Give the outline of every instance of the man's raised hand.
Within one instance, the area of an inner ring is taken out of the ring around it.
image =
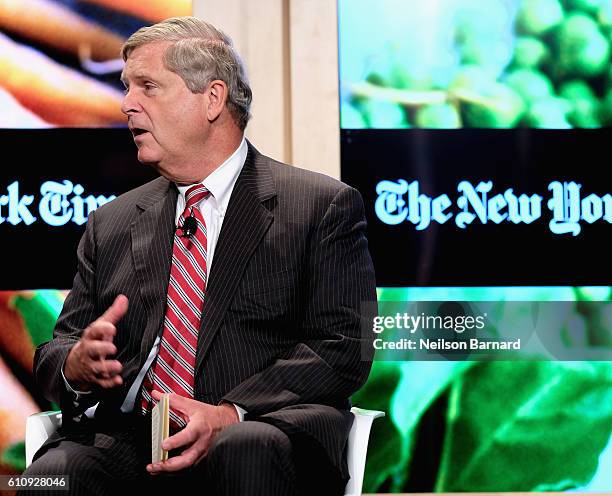
[[[107,356],[116,354],[117,350],[113,343],[113,339],[116,333],[116,325],[126,313],[128,308],[128,298],[123,295],[118,295],[111,306],[97,319],[85,329],[80,339],[71,349],[66,359],[64,370],[65,377],[74,388],[83,391],[89,391],[93,385],[98,385],[103,388],[112,388],[122,384],[122,378],[120,374],[122,370],[122,364],[117,360],[111,359],[107,361]]]

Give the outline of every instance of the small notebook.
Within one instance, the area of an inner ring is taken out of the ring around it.
[[[162,449],[162,443],[169,435],[169,394],[164,394],[159,402],[152,410],[151,434],[152,450],[152,463],[168,460],[168,451]]]

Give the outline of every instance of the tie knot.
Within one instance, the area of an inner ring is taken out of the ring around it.
[[[202,200],[210,193],[203,185],[199,184],[190,187],[187,191],[185,195],[186,204],[185,207],[186,209],[191,208],[198,204]]]

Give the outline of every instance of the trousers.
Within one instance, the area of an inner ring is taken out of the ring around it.
[[[26,495],[58,494],[114,496],[125,494],[169,490],[187,494],[247,496],[252,495],[287,496],[316,493],[334,495],[343,494],[343,481],[332,477],[320,458],[309,460],[301,453],[297,453],[291,439],[279,428],[264,422],[246,421],[228,426],[216,436],[206,457],[197,465],[179,472],[150,475],[145,468],[151,459],[150,416],[144,417],[129,415],[117,421],[101,424],[91,421],[84,426],[63,434],[64,438],[40,451],[23,475],[29,477],[56,475],[66,475],[69,479],[69,491],[30,491],[23,489],[17,494]],[[172,456],[179,455],[183,448],[168,453]],[[318,473],[308,473],[312,469]]]

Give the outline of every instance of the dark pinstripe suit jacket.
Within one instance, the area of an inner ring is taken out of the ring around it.
[[[210,274],[196,356],[195,399],[214,404],[224,399],[245,408],[249,418],[273,423],[296,438],[312,440],[346,476],[343,451],[352,420],[348,397],[366,381],[371,363],[363,357],[360,327],[366,317],[361,312],[362,301],[376,301],[374,273],[365,235],[365,220],[362,199],[356,190],[326,176],[287,166],[260,154],[249,144],[247,159],[235,185],[219,237]],[[91,214],[78,250],[78,271],[54,332],[54,339],[36,349],[35,378],[49,399],[60,403],[66,422],[91,404],[100,401],[95,418],[113,418],[162,329],[171,262],[177,188],[165,178],[159,178],[117,198]],[[84,328],[108,308],[119,293],[129,296],[129,311],[116,328],[117,359],[124,363],[123,386],[110,390],[99,390],[76,408],[65,388],[59,371],[71,346],[78,340]]]

